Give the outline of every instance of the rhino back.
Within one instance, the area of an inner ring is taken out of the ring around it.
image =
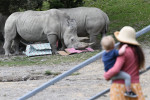
[[[76,8],[71,8],[69,9],[60,9],[60,10],[65,12],[66,13],[71,17],[69,18],[75,19],[77,24],[77,29],[78,33],[81,32],[87,33],[86,32],[84,25],[85,27],[85,23],[86,13],[84,13],[84,11],[80,9]]]
[[[63,33],[67,23],[66,24],[67,16],[65,14],[55,9],[50,9],[52,10],[44,11],[27,11],[25,12],[18,18],[17,23],[17,30],[19,35],[23,38],[28,41],[32,41],[34,42],[39,41],[43,41],[47,40],[47,35],[50,34],[54,34],[60,37],[62,37],[59,35],[63,35],[60,33]]]
[[[21,14],[23,15],[19,16],[19,17],[17,21],[16,20],[17,31],[20,36],[27,41],[37,41],[41,40],[41,41],[46,39],[46,35],[44,34],[43,29],[45,21],[44,19],[46,19],[45,16],[42,15],[42,12],[41,14],[37,12],[33,11],[27,11],[23,13]]]
[[[77,23],[78,35],[81,36],[87,36],[88,31],[87,33],[87,31],[93,29],[93,27],[95,31],[99,31],[102,30],[102,29],[105,25],[106,24],[105,17],[107,16],[103,11],[98,8],[92,7],[76,7],[78,8],[64,9],[60,9],[63,11],[67,13],[70,17],[75,19]]]

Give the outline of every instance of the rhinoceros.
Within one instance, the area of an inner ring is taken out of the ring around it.
[[[15,46],[16,52],[14,53],[18,54],[18,46],[20,39],[22,39],[28,42],[44,42],[49,41],[49,42],[51,45],[52,49],[52,53],[55,54],[57,53],[57,48],[56,44],[57,40],[61,40],[62,44],[63,42],[63,47],[79,49],[84,48],[86,48],[89,44],[82,42],[78,41],[80,40],[77,35],[77,27],[75,21],[71,19],[70,18],[67,14],[59,10],[55,9],[49,9],[51,10],[43,11],[34,11],[16,12],[10,15],[6,21],[5,26],[5,33],[4,38],[5,40],[4,45],[3,47],[5,51],[5,55],[11,55],[10,50],[13,41],[13,46]]]
[[[100,46],[100,40],[96,38],[99,36],[97,35],[101,33],[103,38],[104,35],[105,37],[106,31],[107,33],[109,23],[109,19],[106,13],[101,10],[101,9],[93,7],[78,7],[76,8],[62,9],[58,9],[62,11],[63,11],[68,14],[71,18],[75,19],[77,24],[77,33],[79,37],[82,37],[89,36],[90,42],[95,43],[92,46],[93,49],[98,49]]]

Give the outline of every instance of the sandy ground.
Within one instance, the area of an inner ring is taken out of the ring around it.
[[[28,99],[31,100],[87,100],[96,94],[110,87],[110,82],[105,81],[103,77],[103,65],[101,61],[100,63],[100,60],[95,61],[97,62],[92,63],[85,67],[81,69],[73,75],[69,76],[65,78],[53,85],[47,88],[41,92],[30,98]],[[50,70],[54,72],[60,72],[62,73],[72,68],[76,65],[80,63],[81,62],[74,62],[74,63],[55,66],[42,66],[34,65],[36,66],[12,67],[0,67],[0,82],[1,80],[0,84],[0,100],[16,100],[20,97],[32,90],[38,87],[52,79],[55,76],[45,76],[44,74],[46,70]],[[150,83],[150,71],[148,71],[140,76],[141,85],[143,90],[144,95],[146,99],[146,100],[150,100]],[[146,66],[150,65],[150,46],[148,45],[144,45],[147,43],[142,43],[142,47],[144,51],[146,58]],[[98,100],[109,100],[109,93],[107,93],[107,94],[97,99]],[[8,81],[15,81],[13,82],[6,82]]]

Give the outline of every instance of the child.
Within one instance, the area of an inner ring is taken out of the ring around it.
[[[102,57],[102,60],[104,64],[105,69],[106,73],[110,68],[112,68],[115,63],[116,59],[119,55],[123,55],[125,52],[127,45],[128,44],[123,45],[119,50],[114,49],[115,42],[112,36],[106,36],[102,38],[101,43],[102,47],[105,51],[105,52]],[[129,97],[136,98],[137,96],[131,89],[131,78],[129,74],[125,72],[121,71],[120,70],[119,74],[118,74],[111,79],[112,80],[120,79],[124,79],[125,81],[126,91],[124,95]]]

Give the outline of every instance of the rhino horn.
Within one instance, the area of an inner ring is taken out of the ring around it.
[[[94,42],[90,43],[88,43],[89,45],[90,46],[94,44]]]
[[[89,39],[88,37],[79,37],[79,41],[82,42],[86,40],[90,40]]]
[[[80,46],[79,46],[76,48],[74,49],[77,49],[81,50],[86,48],[92,45],[93,44],[95,43],[90,43],[80,42]]]

